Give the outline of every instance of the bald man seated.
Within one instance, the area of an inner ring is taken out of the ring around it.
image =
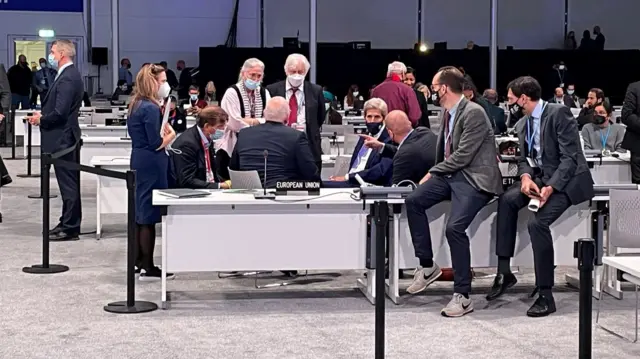
[[[292,180],[309,181],[320,181],[320,175],[305,132],[293,128],[286,125],[290,114],[289,103],[282,97],[272,97],[267,103],[263,113],[266,123],[246,128],[240,131],[237,136],[237,142],[230,160],[229,169],[236,171],[249,171],[256,170],[260,176],[261,182],[266,183],[266,188],[275,188],[276,182]],[[267,173],[265,178],[265,152],[267,156]]]
[[[362,135],[365,139],[364,144],[365,146],[379,150],[383,157],[393,157],[393,164],[392,183],[397,185],[404,181],[412,181],[417,185],[435,164],[437,137],[429,128],[424,127],[412,128],[412,124],[407,115],[403,111],[395,110],[389,113],[384,120],[385,128],[394,144],[386,144],[377,140],[370,136]]]
[[[551,100],[550,98],[549,102],[552,103],[562,104],[571,108],[572,108],[576,107],[575,103],[572,97],[568,95],[565,94],[563,88],[558,86],[555,90],[555,95]]]

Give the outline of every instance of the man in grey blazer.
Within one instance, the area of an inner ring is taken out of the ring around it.
[[[407,291],[412,294],[421,292],[441,275],[441,269],[433,261],[433,253],[428,219],[425,211],[435,205],[446,200],[451,200],[451,209],[445,233],[451,252],[451,258],[454,271],[454,291],[453,300],[440,312],[445,317],[459,317],[474,311],[469,295],[471,288],[471,265],[469,240],[466,231],[478,212],[495,196],[502,193],[502,180],[497,161],[497,154],[493,130],[489,119],[482,107],[465,99],[462,93],[464,78],[462,73],[454,67],[444,67],[436,74],[431,85],[434,103],[444,109],[441,119],[442,123],[436,149],[436,163],[420,182],[419,186],[405,201],[408,221],[416,257],[420,260],[420,267],[415,272],[413,281]]]
[[[517,227],[518,213],[533,200],[539,201],[538,210],[527,225],[534,254],[536,285],[540,295],[526,314],[531,317],[546,316],[556,311],[552,290],[554,282],[554,250],[550,227],[569,207],[591,199],[594,194],[592,177],[581,147],[577,123],[569,108],[561,104],[548,103],[541,100],[541,87],[533,77],[525,76],[512,81],[508,86],[508,101],[510,105],[517,103],[525,115],[516,125],[519,140],[521,156],[518,163],[520,181],[516,183],[501,196],[498,203],[496,253],[499,259],[498,273],[486,300],[492,300],[498,298],[509,288],[516,284],[517,280],[510,270],[510,258],[514,256]]]

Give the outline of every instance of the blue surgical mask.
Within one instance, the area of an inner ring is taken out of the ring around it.
[[[249,90],[254,90],[258,87],[260,83],[257,81],[252,80],[250,79],[246,79],[244,82],[245,87]]]
[[[198,97],[198,95],[196,94],[191,94],[190,97],[191,101],[197,101]]]
[[[222,138],[224,134],[224,131],[222,130],[217,129],[210,137],[212,141],[215,141]]]
[[[58,67],[58,61],[54,58],[53,54],[49,54],[48,57],[48,61],[51,66],[51,67],[56,68]]]

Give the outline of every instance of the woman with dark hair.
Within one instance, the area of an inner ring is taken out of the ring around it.
[[[589,30],[584,30],[583,32],[583,36],[580,42],[579,50],[592,50],[594,41],[591,37],[591,34]]]
[[[168,123],[162,128],[162,120],[160,106],[161,101],[167,98],[171,90],[166,77],[165,69],[158,65],[151,64],[143,67],[136,76],[136,88],[132,95],[129,107],[129,114],[127,125],[132,147],[130,165],[132,170],[136,170],[136,196],[135,200],[137,229],[136,233],[137,245],[136,272],[140,272],[140,280],[158,280],[161,276],[161,270],[154,265],[153,256],[155,245],[155,225],[161,221],[161,213],[160,208],[152,205],[152,194],[153,190],[168,188],[168,172],[169,158],[164,149],[171,144],[176,137],[176,133]],[[174,275],[167,273],[168,278]]]
[[[362,102],[364,101],[363,96],[359,93],[359,89],[358,85],[354,84],[349,88],[349,89],[347,94],[344,99],[344,109],[347,110],[353,108],[354,108],[354,104],[358,101]]]

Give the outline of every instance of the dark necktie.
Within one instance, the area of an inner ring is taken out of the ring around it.
[[[448,159],[451,154],[451,148],[450,144],[451,138],[450,134],[449,123],[451,116],[451,115],[447,110],[444,114],[444,144],[445,148],[444,152],[445,160]]]
[[[531,138],[526,140],[531,142],[527,144],[530,146],[531,150],[529,154],[529,155],[532,159],[536,159],[537,157],[537,152],[535,148],[535,132],[534,121],[533,117],[529,116],[527,122],[528,120],[528,129],[530,132],[529,131],[527,135],[532,137]]]
[[[288,121],[288,125],[290,126],[296,123],[297,123],[298,105],[297,96],[296,98],[296,93],[298,90],[298,88],[291,88],[292,92],[289,102],[290,109],[290,113]]]

